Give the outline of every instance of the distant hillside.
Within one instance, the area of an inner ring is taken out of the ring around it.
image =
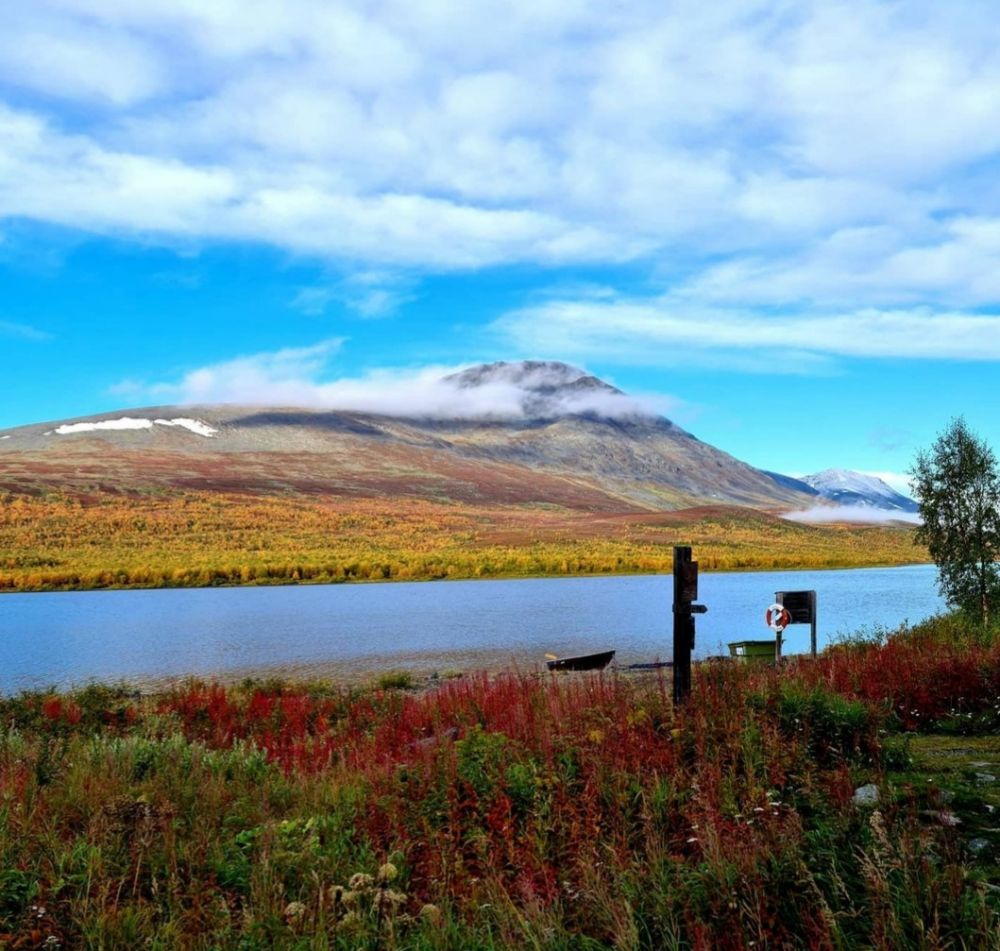
[[[35,494],[56,491],[84,496],[111,492],[129,494],[172,489],[359,498],[412,498],[480,504],[543,504],[588,511],[672,510],[711,502],[772,509],[805,507],[816,498],[793,480],[763,472],[698,439],[662,416],[654,415],[620,390],[565,363],[528,361],[477,366],[442,379],[455,412],[433,417],[400,417],[348,411],[252,406],[173,406],[133,409],[23,427],[0,432],[0,489]]]
[[[917,513],[920,506],[912,499],[896,491],[883,480],[877,477],[844,469],[829,469],[815,474],[803,477],[801,481],[809,485],[822,497],[843,506],[862,507],[910,513]]]

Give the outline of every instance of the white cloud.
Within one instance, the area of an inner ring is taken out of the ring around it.
[[[825,359],[835,357],[891,357],[915,359],[1000,360],[1000,314],[941,313],[921,309],[892,311],[873,309],[839,313],[761,314],[750,310],[697,308],[686,300],[668,296],[659,299],[553,300],[512,312],[499,319],[496,328],[524,349],[552,349],[562,340],[567,351],[577,354],[610,354],[633,363],[686,360],[704,351],[751,354],[757,361],[746,368],[776,374],[812,370]]]
[[[0,33],[0,80],[52,97],[102,102],[110,106],[126,106],[146,99],[161,91],[167,81],[166,72],[155,52],[143,40],[115,27],[101,29],[88,22],[74,22],[25,7],[5,9],[5,27]]]
[[[10,12],[0,45],[0,213],[104,234],[183,244],[211,241],[258,241],[355,269],[434,271],[523,263],[545,266],[644,260],[690,307],[791,308],[829,328],[829,312],[857,314],[872,306],[894,316],[924,304],[945,318],[1000,305],[996,258],[1000,228],[1000,54],[994,41],[994,8],[976,0],[888,4],[873,0],[728,0],[614,5],[544,0],[346,2],[235,0],[37,0]],[[398,289],[380,286],[356,297],[358,311],[379,312],[399,305]]]
[[[976,34],[989,7],[972,1],[945,6],[923,3],[904,9],[881,3],[810,3],[804,27],[788,36],[789,68],[782,71],[781,88],[795,138],[789,144],[790,150],[816,168],[835,173],[863,173],[878,179],[918,181],[929,174],[991,154],[1000,144],[1000,103],[995,94],[1000,77],[1000,56]]]
[[[369,318],[383,317],[394,312],[413,298],[411,282],[399,275],[384,271],[369,270],[355,272],[347,276],[340,284],[340,294],[345,305],[360,316]]]
[[[20,323],[0,320],[0,335],[28,340],[37,341],[48,340],[52,338],[51,334],[47,332],[36,328],[32,326]]]
[[[147,388],[150,393],[188,403],[234,403],[286,405],[292,406],[313,405],[317,399],[317,385],[312,381],[325,367],[328,360],[342,345],[342,339],[331,339],[309,347],[283,349],[278,351],[238,357],[187,372],[178,382],[154,384]]]
[[[341,347],[341,340],[329,340],[313,346],[243,356],[191,370],[175,381],[143,384],[128,379],[110,388],[110,392],[196,405],[227,404],[303,407],[408,417],[517,419],[534,414],[540,403],[545,406],[544,414],[591,413],[615,418],[666,412],[675,405],[668,397],[636,397],[601,389],[539,395],[538,387],[563,384],[585,374],[583,370],[554,370],[545,365],[530,373],[487,380],[473,387],[450,378],[464,367],[428,366],[417,368],[374,369],[355,376],[332,378],[328,363]]]
[[[45,121],[28,113],[0,107],[0,141],[4,142],[0,155],[0,215],[34,218],[91,230],[112,232],[122,227],[165,233],[175,237],[200,236],[211,230],[213,213],[225,207],[234,194],[233,178],[227,171],[195,169],[175,160],[108,152],[81,136],[68,136],[54,132]]]
[[[290,302],[290,306],[310,316],[319,316],[326,313],[333,305],[339,305],[363,318],[374,318],[383,317],[393,313],[413,298],[411,282],[398,275],[382,271],[363,271],[351,273],[339,281],[300,288]]]
[[[677,294],[696,301],[749,306],[799,305],[846,305],[859,300],[886,305],[948,300],[960,308],[1000,301],[1000,277],[994,264],[1000,248],[1000,217],[977,216],[957,217],[934,226],[913,228],[908,235],[889,227],[844,227],[799,252],[781,257],[736,256],[720,264],[706,268],[677,289]],[[877,208],[874,198],[870,207]]]
[[[877,524],[900,523],[919,524],[920,518],[916,513],[898,512],[863,506],[817,506],[810,509],[785,513],[782,517],[790,521],[811,524],[826,524],[844,522],[848,523]]]
[[[318,316],[324,313],[327,309],[337,298],[337,293],[335,289],[324,286],[310,286],[300,288],[290,303],[290,306],[310,316]]]
[[[516,261],[613,260],[628,258],[633,246],[588,226],[575,226],[549,214],[532,210],[475,207],[446,199],[415,194],[390,193],[368,196],[351,194],[319,171],[279,180],[238,175],[223,166],[191,166],[179,161],[102,149],[84,137],[62,135],[34,115],[0,107],[0,140],[5,140],[5,151],[0,154],[0,215],[34,218],[102,233],[141,232],[172,239],[207,238],[268,241],[302,252],[348,260],[462,268]]]

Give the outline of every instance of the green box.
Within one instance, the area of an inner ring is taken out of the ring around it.
[[[776,658],[776,640],[747,640],[746,641],[734,642],[729,643],[730,656],[741,663],[750,664],[759,664],[774,663]]]

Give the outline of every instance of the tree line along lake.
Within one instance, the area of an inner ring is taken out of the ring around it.
[[[79,685],[94,680],[151,683],[192,675],[227,680],[248,676],[314,677],[349,680],[401,669],[419,673],[517,666],[529,670],[542,665],[546,652],[564,656],[615,648],[619,664],[671,659],[671,578],[665,575],[412,583],[72,592],[0,596],[1,691]],[[710,610],[697,621],[696,659],[727,652],[727,641],[770,638],[762,616],[778,590],[817,590],[819,646],[860,630],[917,622],[943,609],[934,566],[916,565],[892,568],[701,574],[699,598]],[[809,629],[801,625],[786,631],[786,653],[808,651]]]

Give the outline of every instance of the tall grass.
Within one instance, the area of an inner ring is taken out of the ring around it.
[[[857,785],[882,781],[884,732],[910,725],[903,711],[919,708],[923,729],[953,715],[956,703],[983,712],[995,701],[1000,652],[985,644],[942,653],[932,632],[839,652],[777,672],[714,664],[698,669],[690,703],[675,711],[663,679],[476,675],[446,682],[431,692],[272,684],[229,688],[192,682],[149,698],[100,686],[70,695],[25,694],[0,703],[0,935],[16,946],[131,948],[810,948],[998,948],[997,902],[967,877],[951,829],[922,818],[915,793],[885,794],[875,811],[852,803]]]
[[[829,650],[813,662],[802,664],[795,671],[796,680],[828,689],[840,695],[861,700],[890,716],[894,725],[909,730],[949,727],[968,720],[967,729],[1000,727],[1000,636],[958,615],[934,618],[897,634],[843,644]]]

